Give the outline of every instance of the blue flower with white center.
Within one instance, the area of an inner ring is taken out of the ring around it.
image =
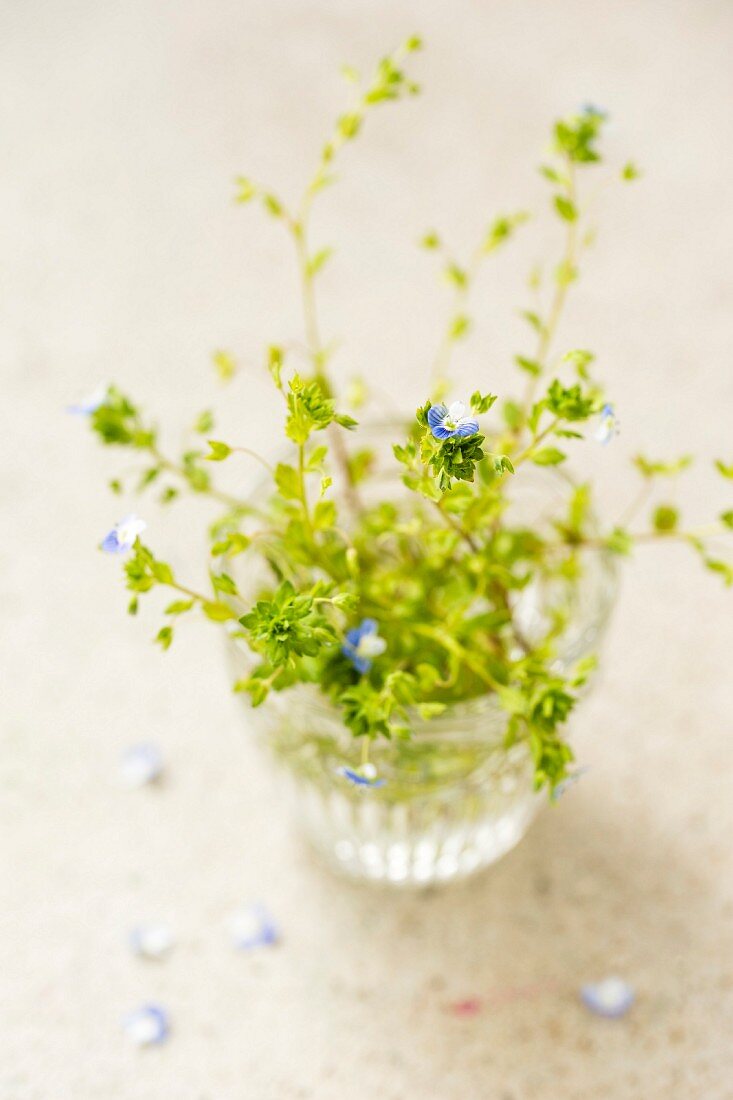
[[[611,404],[605,404],[601,410],[599,424],[595,434],[595,439],[603,445],[607,445],[611,441],[614,436],[619,434],[620,428],[619,422],[615,414],[614,406]]]
[[[240,950],[252,950],[263,947],[276,945],[280,938],[279,929],[273,918],[267,909],[262,903],[258,902],[233,914],[230,921],[230,927],[234,946]]]
[[[132,1042],[139,1046],[155,1045],[162,1043],[167,1039],[170,1027],[168,1013],[162,1006],[155,1004],[148,1004],[142,1006],[123,1018],[123,1029]]]
[[[107,553],[127,553],[132,549],[137,538],[147,527],[147,523],[134,514],[130,514],[115,525],[102,540],[101,549]]]
[[[607,1018],[620,1018],[629,1010],[635,999],[635,990],[621,978],[615,977],[609,977],[597,983],[584,985],[581,989],[581,999],[588,1009],[595,1014]]]
[[[161,776],[163,768],[162,756],[158,747],[150,742],[132,746],[124,751],[121,761],[120,772],[124,785],[130,788],[137,788],[157,781]]]
[[[479,432],[479,424],[477,419],[465,416],[466,410],[465,405],[459,401],[455,401],[448,408],[444,403],[432,405],[428,411],[427,416],[428,423],[434,437],[440,440],[457,437],[469,437]]]
[[[128,939],[129,945],[134,954],[144,958],[161,960],[170,950],[175,942],[170,929],[166,924],[149,923],[136,926],[130,931]]]
[[[78,402],[67,407],[67,412],[73,415],[82,416],[90,416],[106,403],[108,396],[109,387],[105,384],[97,387],[93,392]]]
[[[565,794],[567,790],[578,782],[585,773],[589,770],[588,767],[582,767],[577,769],[573,772],[566,776],[566,778],[556,785],[550,796],[552,802],[556,802]]]
[[[358,770],[345,766],[339,767],[336,772],[356,787],[377,789],[383,787],[386,781],[382,778],[378,778],[375,766],[369,763],[364,765]]]
[[[342,646],[342,652],[349,660],[357,671],[361,674],[368,672],[372,665],[374,658],[382,654],[386,648],[386,642],[378,633],[378,623],[373,618],[364,618],[358,626],[348,631],[346,635],[346,640]]]

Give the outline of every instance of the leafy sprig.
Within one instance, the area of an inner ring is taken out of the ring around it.
[[[156,642],[167,650],[182,619],[196,610],[246,643],[251,659],[249,672],[234,685],[258,707],[273,692],[311,684],[329,698],[368,756],[368,745],[375,737],[408,739],[416,723],[437,718],[451,705],[491,695],[506,714],[505,745],[526,744],[534,762],[536,785],[556,789],[574,759],[565,730],[592,663],[561,672],[557,657],[588,554],[626,555],[644,543],[678,541],[690,547],[714,575],[733,585],[733,565],[717,547],[720,536],[733,530],[733,508],[724,506],[714,524],[687,526],[673,492],[676,478],[690,469],[690,456],[670,460],[633,459],[641,487],[621,517],[602,530],[594,520],[591,486],[567,482],[567,505],[529,528],[512,517],[512,493],[531,468],[566,464],[574,448],[611,440],[598,426],[616,418],[598,381],[593,353],[585,347],[554,352],[565,302],[591,238],[584,175],[602,168],[603,111],[589,107],[556,122],[541,172],[549,187],[549,210],[562,232],[562,251],[547,289],[536,272],[530,279],[533,301],[522,313],[533,343],[514,359],[525,380],[523,394],[499,398],[479,388],[470,397],[470,415],[442,406],[452,350],[471,334],[470,300],[483,264],[528,220],[524,212],[500,216],[487,225],[467,262],[457,259],[434,230],[421,243],[440,258],[441,272],[451,288],[451,305],[435,363],[431,394],[393,450],[406,492],[398,502],[371,480],[375,456],[369,447],[350,452],[345,441],[358,424],[343,408],[332,374],[333,344],[322,339],[315,287],[332,256],[332,247],[310,243],[310,218],[315,199],[335,180],[334,167],[343,149],[359,136],[373,108],[417,92],[406,63],[421,43],[416,36],[380,62],[369,80],[346,69],[353,99],[339,116],[297,203],[287,204],[274,189],[240,176],[236,186],[239,203],[257,200],[292,240],[301,283],[306,367],[291,368],[290,341],[269,346],[265,366],[284,403],[283,433],[290,452],[271,462],[237,443],[215,438],[215,416],[208,408],[192,418],[193,439],[177,459],[163,453],[157,430],[130,398],[112,386],[90,412],[90,426],[104,445],[124,448],[142,460],[134,476],[139,490],[158,485],[162,502],[175,499],[182,486],[225,507],[211,527],[209,592],[187,584],[137,536],[123,567],[133,614],[148,592],[169,590]],[[240,454],[261,464],[265,477],[255,503],[225,494],[213,482],[212,469]],[[547,594],[544,623],[528,632],[518,609],[531,585]],[[213,361],[223,382],[237,372],[233,354],[219,351]],[[715,467],[726,483],[733,479],[733,462],[719,459]],[[630,161],[616,174],[626,181],[639,177]],[[645,508],[649,522],[638,529],[636,516]],[[112,486],[123,493],[131,483],[120,477]]]

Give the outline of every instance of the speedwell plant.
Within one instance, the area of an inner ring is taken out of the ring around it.
[[[209,443],[193,445],[178,459],[162,453],[156,429],[132,399],[115,387],[105,387],[71,410],[87,418],[102,444],[131,450],[143,460],[137,488],[157,490],[161,502],[172,502],[183,488],[213,498],[224,510],[211,529],[211,591],[196,591],[159,558],[144,539],[145,523],[133,515],[119,522],[100,543],[105,552],[122,555],[132,614],[140,596],[157,587],[172,593],[156,641],[167,650],[180,620],[197,611],[242,639],[254,657],[250,674],[234,685],[256,706],[299,683],[314,684],[339,709],[343,722],[362,744],[361,767],[342,767],[343,781],[372,789],[386,785],[369,760],[369,744],[376,738],[410,738],[413,718],[430,719],[456,703],[492,693],[506,714],[506,746],[525,741],[532,752],[536,786],[554,791],[573,775],[573,754],[564,730],[591,665],[587,660],[561,675],[555,657],[567,618],[559,607],[538,635],[524,630],[517,608],[530,585],[577,581],[588,553],[626,556],[639,541],[682,539],[727,586],[733,584],[733,566],[712,549],[711,539],[733,527],[733,510],[702,530],[688,530],[662,494],[651,510],[649,526],[638,526],[633,508],[618,527],[600,530],[592,517],[590,484],[569,481],[567,509],[544,528],[517,524],[509,508],[515,485],[536,467],[561,467],[575,446],[609,444],[618,430],[616,413],[594,371],[594,355],[586,349],[555,349],[555,331],[590,239],[584,177],[600,165],[605,112],[589,105],[553,125],[549,154],[539,168],[548,185],[550,209],[562,228],[563,250],[548,288],[531,279],[535,304],[523,312],[529,345],[515,359],[524,382],[519,396],[501,399],[481,389],[456,400],[447,378],[451,352],[470,330],[470,299],[480,267],[509,241],[528,218],[522,211],[500,215],[487,227],[466,264],[455,259],[436,232],[426,232],[421,245],[437,256],[453,301],[422,404],[403,438],[394,439],[394,458],[407,491],[399,502],[370,491],[373,454],[350,443],[359,425],[345,409],[333,372],[333,350],[321,335],[316,302],[316,284],[332,250],[311,244],[312,206],[335,179],[334,166],[374,109],[418,92],[405,67],[421,41],[414,37],[379,63],[370,81],[346,69],[353,97],[321,150],[315,172],[296,206],[249,178],[237,179],[237,202],[259,203],[291,239],[301,277],[306,351],[298,358],[278,344],[267,349],[267,367],[283,405],[283,427],[292,457],[273,465],[244,448],[215,438],[212,414],[201,413],[195,429]],[[266,466],[269,489],[255,504],[217,489],[212,467],[243,451]],[[691,464],[688,456],[662,463],[640,456],[634,462],[645,487],[642,501]],[[255,595],[238,591],[235,558],[258,555],[263,578]],[[237,370],[233,357],[221,351],[213,359],[224,381]],[[639,173],[630,162],[613,173],[630,182]],[[733,479],[733,465],[719,461],[721,476]]]

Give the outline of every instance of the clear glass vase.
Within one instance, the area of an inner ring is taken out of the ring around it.
[[[315,685],[304,684],[271,694],[264,705],[254,709],[245,701],[248,723],[277,762],[299,827],[315,849],[333,868],[353,878],[403,887],[419,887],[464,878],[495,862],[521,840],[548,796],[534,791],[532,758],[525,743],[504,746],[507,718],[495,696],[488,695],[450,706],[440,717],[426,721],[412,714],[410,740],[374,740],[369,755],[385,785],[378,788],[353,787],[338,771],[344,766],[359,767],[361,747],[340,719],[338,711]],[[609,556],[596,551],[585,554],[581,574],[562,595],[567,607],[568,624],[558,646],[557,671],[569,670],[580,658],[596,653],[614,601],[616,586],[615,568]],[[551,471],[536,471],[517,479],[513,506],[524,521],[541,525],[551,520],[567,501],[569,479]],[[524,637],[540,637],[544,628],[544,609],[558,604],[558,594],[530,585],[521,593],[514,610]],[[391,430],[372,429],[366,441],[374,446],[383,470],[377,469],[371,492],[398,497],[401,491],[398,470],[383,444],[401,438]],[[253,660],[242,642],[232,639],[230,653],[237,678],[246,674]]]

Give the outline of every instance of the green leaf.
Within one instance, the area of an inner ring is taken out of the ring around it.
[[[335,525],[336,519],[336,504],[331,500],[320,500],[316,504],[313,510],[313,525],[316,530],[323,530],[331,528]]]
[[[219,601],[206,601],[202,603],[202,609],[207,618],[215,622],[222,622],[238,618],[231,607]]]
[[[723,524],[728,528],[733,529],[733,510],[728,510],[720,514],[720,519]]]
[[[230,353],[222,350],[218,350],[213,353],[212,358],[215,369],[222,382],[229,382],[234,377],[237,368],[235,360]]]
[[[295,468],[287,464],[279,463],[276,468],[275,473],[275,479],[276,485],[282,497],[287,500],[301,500],[301,487],[299,474]]]
[[[230,595],[237,595],[237,588],[235,583],[230,576],[224,573],[219,574],[211,574],[212,585],[215,591]]]
[[[237,189],[235,198],[238,203],[246,203],[252,200],[257,195],[257,189],[250,179],[246,177],[240,176],[235,180]]]
[[[232,452],[232,448],[224,442],[212,440],[208,440],[208,444],[211,452],[205,456],[206,460],[219,462],[224,460],[230,456]]]
[[[514,358],[515,363],[523,370],[534,377],[541,375],[542,369],[541,364],[535,360],[522,355],[515,355]]]
[[[178,600],[173,602],[166,607],[164,613],[168,615],[179,615],[188,612],[195,604],[195,599],[189,599],[187,600]]]
[[[633,181],[639,178],[641,174],[638,168],[633,162],[629,161],[623,167],[621,171],[621,179],[625,181]]]
[[[572,222],[576,221],[578,216],[576,207],[572,201],[563,195],[555,195],[553,200],[555,208],[560,217],[567,221]]]
[[[212,431],[214,424],[214,418],[211,410],[204,410],[198,416],[194,424],[194,429],[197,433],[205,435]]]
[[[606,544],[609,550],[621,556],[625,556],[630,554],[633,547],[633,540],[630,534],[622,528],[616,526],[606,540]]]
[[[454,340],[458,340],[463,338],[467,335],[471,325],[470,317],[464,314],[458,314],[452,320],[449,326],[448,333],[450,339]]]
[[[566,455],[558,449],[553,447],[547,447],[539,450],[531,455],[531,460],[535,465],[542,466],[549,466],[559,464],[566,460]]]
[[[520,311],[520,316],[529,324],[532,329],[539,334],[543,333],[544,327],[541,317],[535,311],[527,310]]]
[[[433,231],[427,231],[419,242],[422,247],[428,250],[435,250],[441,248],[441,242],[437,233]]]
[[[258,707],[264,702],[268,694],[268,685],[259,678],[255,676],[235,682],[233,690],[236,692],[249,694],[251,701],[253,707]]]
[[[733,463],[727,464],[720,460],[715,460],[715,467],[721,475],[727,479],[733,479]]]
[[[151,570],[153,575],[158,582],[165,585],[171,585],[174,581],[173,573],[169,565],[163,562],[157,561],[151,562]]]
[[[268,357],[267,366],[273,380],[278,389],[282,391],[282,379],[281,375],[284,362],[284,354],[283,349],[276,345],[271,345],[268,349]]]
[[[305,468],[307,472],[319,472],[326,457],[328,452],[328,447],[323,444],[313,448],[308,456]]]
[[[333,249],[329,247],[324,247],[313,255],[308,261],[306,270],[309,277],[312,278],[321,271],[326,264],[333,253]]]
[[[489,456],[496,474],[501,475],[505,472],[512,474],[514,474],[515,470],[510,458],[506,455],[492,454]]]
[[[566,353],[562,358],[562,362],[567,362],[572,364],[575,368],[579,377],[584,381],[588,381],[588,368],[595,358],[594,354],[590,351],[586,349],[575,349]]]
[[[445,266],[444,273],[447,281],[460,289],[466,288],[467,283],[467,275],[466,271],[454,262],[450,262]]]
[[[499,217],[492,223],[487,232],[483,246],[483,251],[488,254],[494,251],[507,241],[518,227],[529,219],[529,214],[523,210],[513,214]]]
[[[173,639],[173,629],[169,626],[164,626],[159,631],[154,641],[159,644],[164,651],[168,649],[172,643]]]
[[[470,405],[473,410],[480,414],[484,414],[489,411],[497,400],[499,396],[489,393],[483,394],[477,389],[471,396],[470,401]]]
[[[212,556],[225,556],[232,557],[247,550],[251,544],[251,539],[240,532],[231,532],[221,539],[212,544],[211,551]]]
[[[671,533],[675,531],[678,525],[679,515],[677,509],[670,505],[661,504],[657,506],[653,513],[652,519],[654,530],[661,534]]]
[[[657,476],[674,476],[688,468],[693,462],[692,456],[686,455],[682,456],[678,459],[670,461],[653,461],[646,458],[642,455],[638,455],[633,458],[633,463],[644,477],[649,478]]]
[[[279,199],[272,193],[263,193],[262,198],[263,204],[267,212],[272,216],[276,218],[282,218],[284,211],[284,209]]]

